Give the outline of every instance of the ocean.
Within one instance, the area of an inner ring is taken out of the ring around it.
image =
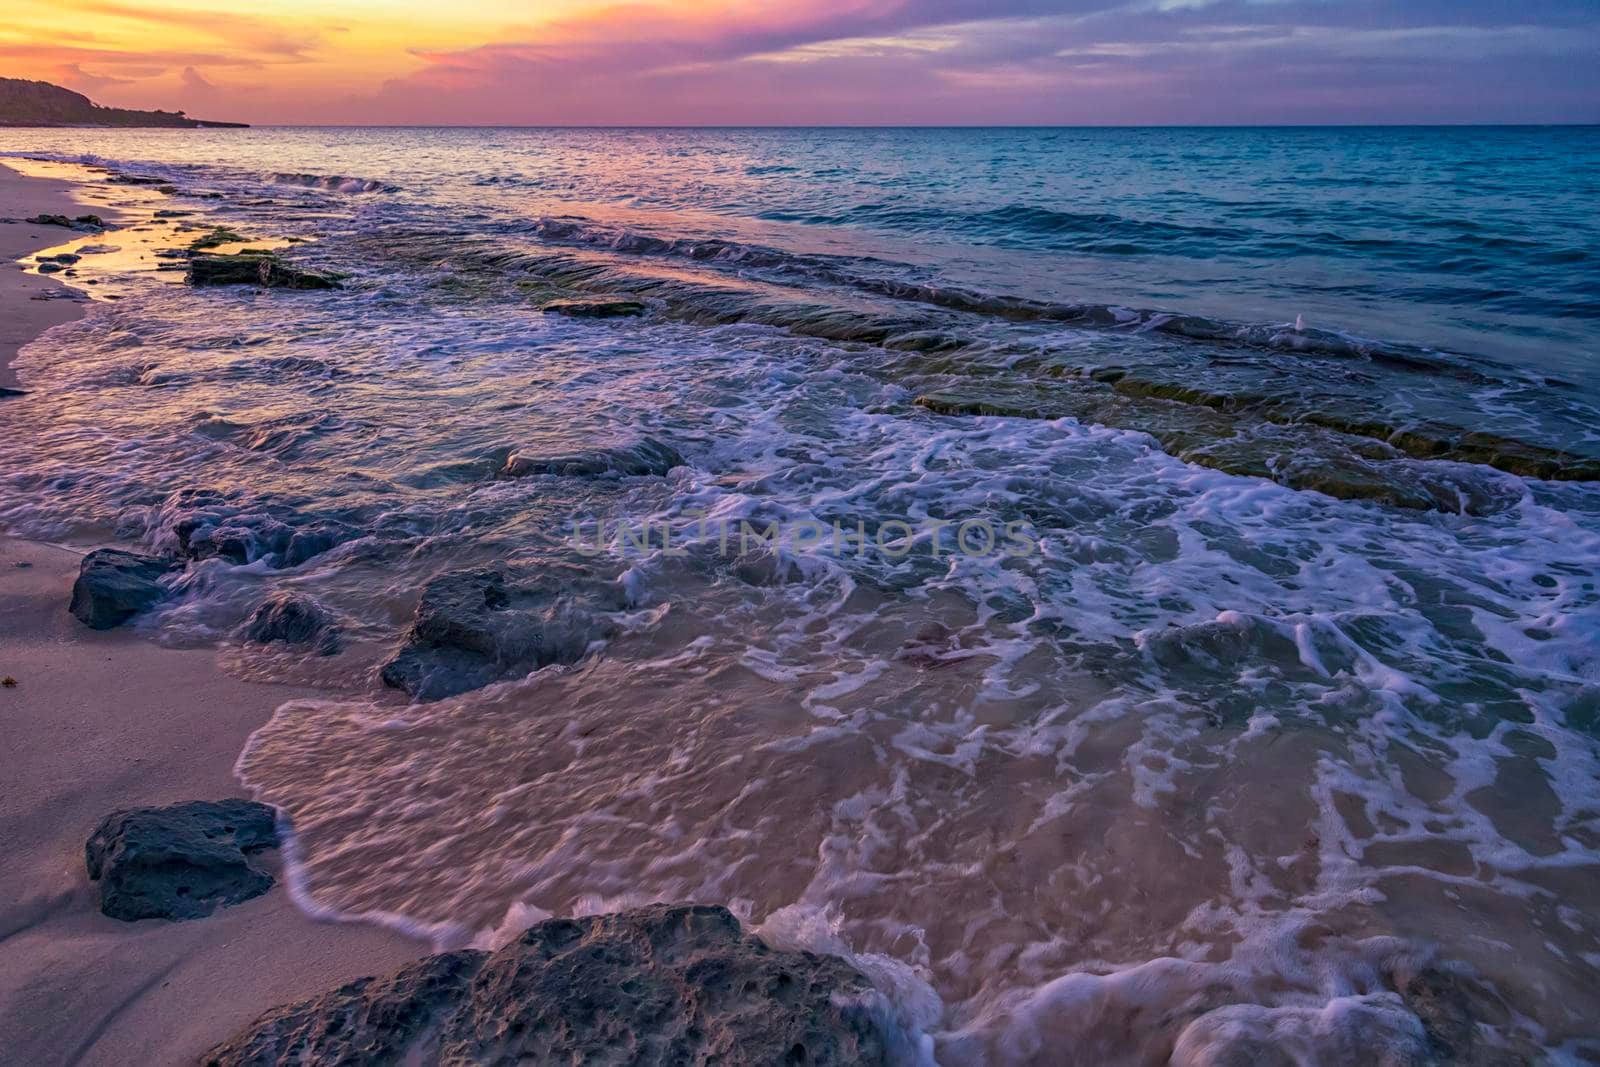
[[[1600,129],[260,129],[236,131],[5,130],[0,153],[58,161],[172,216],[69,243],[93,312],[25,347],[17,365],[31,395],[2,409],[0,523],[37,538],[140,546],[190,559],[169,600],[134,626],[164,644],[214,646],[231,672],[321,687],[327,699],[285,704],[240,754],[238,777],[294,820],[290,886],[311,913],[394,924],[445,945],[495,945],[537,919],[664,899],[725,903],[772,942],[846,954],[886,993],[909,1058],[958,1064],[1244,1062],[1496,1062],[1600,1056],[1600,384]],[[535,598],[572,655],[495,647],[468,687],[426,672],[416,704],[381,681],[428,582],[465,571],[499,573]],[[345,278],[335,292],[188,287],[159,253],[217,225]],[[269,595],[304,596],[335,622],[337,644],[260,646],[240,629]]]

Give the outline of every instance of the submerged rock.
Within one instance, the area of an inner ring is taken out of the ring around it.
[[[249,855],[278,845],[274,809],[252,801],[233,799],[217,802],[191,802],[163,808],[144,808],[114,812],[101,821],[86,843],[85,854],[89,878],[99,883],[102,913],[127,922],[146,918],[189,919],[210,915],[218,906],[230,906],[265,893],[274,883],[272,876],[251,864]]]
[[[339,640],[337,628],[326,611],[309,597],[292,593],[277,593],[267,598],[258,608],[244,627],[243,634],[246,639],[259,644],[280,643],[313,646],[319,654],[330,655],[339,651]]]
[[[244,284],[299,290],[324,290],[341,288],[339,279],[331,274],[294,267],[272,253],[248,252],[235,255],[196,255],[189,261],[188,280],[191,285],[202,286]]]
[[[585,655],[590,645],[611,635],[615,627],[590,605],[606,610],[621,607],[620,595],[611,584],[554,572],[520,583],[503,567],[443,574],[426,584],[405,644],[381,672],[383,682],[420,700],[438,700],[556,663],[575,663]]]
[[[362,978],[319,996],[269,1012],[201,1059],[214,1067],[256,1067],[312,1063],[439,1063],[489,1065],[610,1063],[666,1067],[682,1065],[886,1065],[889,1041],[876,1020],[881,996],[847,961],[834,957],[774,950],[742,931],[737,920],[722,906],[655,905],[630,912],[542,922],[494,954],[469,949],[419,960],[386,977]]]
[[[113,628],[162,599],[167,593],[158,580],[181,565],[170,560],[112,549],[101,549],[88,554],[82,562],[79,576],[74,584],[69,611],[82,622],[94,629]]]
[[[184,558],[195,561],[218,558],[240,565],[264,559],[274,568],[298,566],[360,535],[362,531],[337,520],[307,520],[293,513],[281,512],[283,519],[260,511],[235,511],[218,499],[196,497],[197,508],[172,522],[170,530],[177,543],[177,553]]]
[[[630,445],[553,455],[515,452],[510,455],[498,472],[498,476],[510,478],[543,475],[590,477],[614,474],[625,476],[663,476],[685,462],[682,456],[670,446],[653,439],[646,438]]]
[[[0,398],[9,398],[27,395],[27,391],[23,390],[6,387],[0,387]]]
[[[604,298],[596,297],[555,300],[544,305],[542,309],[545,314],[560,314],[572,317],[605,318],[635,316],[644,314],[647,306],[641,301],[624,298]]]

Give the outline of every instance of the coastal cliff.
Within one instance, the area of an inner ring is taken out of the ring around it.
[[[83,95],[46,82],[0,78],[0,127],[35,126],[66,126],[200,128],[218,127],[243,128],[248,124],[192,119],[182,112],[146,111],[100,107]]]

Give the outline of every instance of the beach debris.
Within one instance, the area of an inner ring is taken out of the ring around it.
[[[188,282],[195,286],[246,284],[297,290],[324,290],[341,288],[339,276],[329,273],[312,271],[294,267],[271,252],[254,251],[235,255],[196,255],[189,261]]]
[[[412,625],[400,650],[381,670],[381,681],[422,701],[442,699],[557,663],[572,664],[583,658],[594,643],[612,636],[615,627],[599,612],[624,607],[621,591],[615,584],[555,569],[521,581],[504,567],[444,573],[424,586]]]
[[[247,640],[260,644],[284,643],[290,645],[313,646],[320,655],[332,655],[339,651],[338,631],[327,612],[311,598],[295,593],[282,592],[271,595],[259,606],[243,629],[243,635]]]
[[[0,687],[11,688],[17,687],[19,683],[15,677],[7,675],[0,679]]]
[[[545,314],[560,314],[572,317],[599,318],[621,317],[643,315],[647,306],[641,301],[623,298],[606,298],[596,297],[555,300],[544,305],[542,309]]]
[[[99,823],[84,846],[89,879],[99,884],[102,913],[125,922],[151,918],[179,920],[209,916],[218,906],[230,906],[266,893],[275,882],[272,876],[252,863],[250,857],[279,843],[274,808],[252,801],[230,799],[217,802],[196,801],[160,808],[142,808],[113,812]]]
[[[201,1058],[210,1067],[264,1067],[297,1063],[423,1063],[526,1064],[627,1063],[650,1067],[714,1063],[728,1067],[782,1064],[874,1066],[889,1063],[892,1039],[878,1021],[887,1014],[887,1001],[855,967],[840,957],[773,949],[742,930],[737,919],[721,906],[657,904],[631,911],[540,922],[498,951],[464,950],[423,958],[388,976],[363,978],[295,1004],[274,1009]]]
[[[624,476],[664,476],[675,467],[684,465],[684,458],[673,447],[652,438],[643,438],[633,443],[616,447],[587,450],[573,453],[541,454],[529,452],[512,452],[496,474],[500,477],[512,478],[542,475],[593,477],[612,474]]]
[[[182,565],[175,561],[113,549],[101,549],[89,553],[82,562],[79,575],[73,587],[69,611],[83,623],[94,629],[111,629],[166,597],[166,591],[159,580]]]

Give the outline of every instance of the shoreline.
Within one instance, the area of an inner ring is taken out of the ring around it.
[[[246,682],[222,673],[213,650],[164,648],[125,630],[89,631],[65,611],[83,551],[19,538],[0,529],[0,672],[18,683],[0,691],[0,740],[14,768],[0,784],[0,841],[8,858],[0,874],[0,1042],[9,1060],[38,1064],[187,1063],[270,1009],[359,976],[385,972],[431,951],[428,945],[375,925],[314,921],[292,903],[282,879],[265,895],[198,920],[121,922],[103,916],[84,867],[83,842],[101,817],[120,808],[247,796],[232,771],[246,738],[286,700],[323,695],[301,687]],[[63,240],[59,228],[0,223],[0,387],[27,389],[12,365],[18,350],[48,329],[84,314],[84,297],[39,297],[69,290],[53,277],[19,269],[14,260]],[[105,204],[84,201],[71,182],[25,176],[0,163],[0,218],[93,212],[113,218]],[[0,405],[28,403],[24,395],[0,397]]]
[[[0,162],[0,218],[8,220],[0,225],[0,320],[0,388],[23,389],[13,365],[20,348],[50,328],[82,316],[81,299],[56,278],[21,269],[15,260],[60,242],[63,232],[59,227],[34,225],[21,220],[43,214],[79,215],[89,209],[68,183],[25,175],[9,165]]]

